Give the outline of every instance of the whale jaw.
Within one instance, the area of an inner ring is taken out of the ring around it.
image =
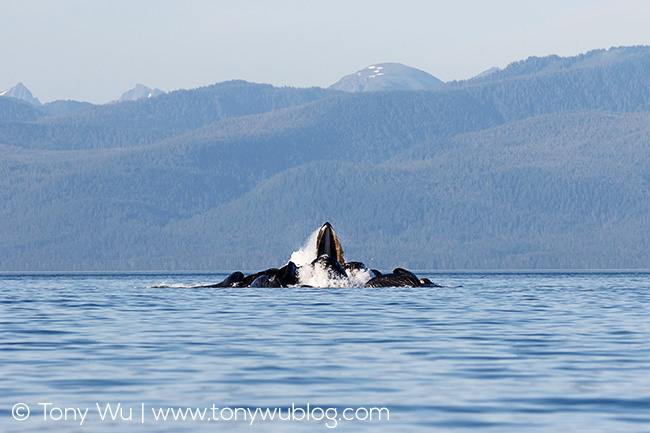
[[[330,223],[326,222],[320,229],[318,234],[316,258],[326,255],[336,260],[341,264],[345,263],[343,255],[343,251],[340,243]]]

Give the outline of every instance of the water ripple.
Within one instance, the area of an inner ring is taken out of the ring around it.
[[[56,274],[0,275],[0,428],[4,431],[75,431],[71,424],[15,423],[7,410],[21,400],[35,405],[38,400],[92,406],[96,401],[191,406],[287,407],[311,403],[336,408],[376,406],[390,408],[391,422],[344,422],[337,431],[465,431],[469,432],[650,431],[650,374],[650,273],[423,273],[427,278],[457,287],[366,289],[192,289],[188,287],[223,279],[223,274]],[[329,431],[322,423],[266,423],[262,431]],[[150,431],[151,426],[127,425],[103,426],[97,423],[84,426],[84,433],[114,430]],[[214,431],[214,424],[156,425],[158,431]],[[243,426],[218,426],[233,432]]]

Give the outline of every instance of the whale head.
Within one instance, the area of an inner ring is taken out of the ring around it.
[[[341,264],[345,263],[343,255],[343,251],[339,241],[330,223],[327,222],[320,228],[317,239],[317,246],[316,257],[320,257],[326,255],[336,260]]]

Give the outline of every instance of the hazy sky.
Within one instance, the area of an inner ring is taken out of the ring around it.
[[[468,78],[494,66],[503,67],[513,61],[550,54],[575,55],[592,49],[623,45],[650,45],[650,0],[448,0],[442,1],[262,0],[0,0],[0,92],[22,81],[43,103],[57,99],[71,99],[102,103],[115,99],[138,83],[168,91],[183,88],[192,88],[232,79],[302,87],[331,85],[341,77],[374,63],[399,62],[424,70],[444,81]]]

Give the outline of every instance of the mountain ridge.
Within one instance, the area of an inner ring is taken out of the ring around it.
[[[648,268],[650,239],[650,175],[650,68],[646,68],[650,47],[634,47],[591,54],[569,67],[558,67],[555,57],[520,65],[505,75],[448,83],[431,90],[350,93],[323,89],[296,89],[232,82],[103,107],[92,106],[61,116],[49,116],[23,102],[0,97],[0,144],[4,157],[0,162],[0,220],[0,270],[253,270],[282,264],[325,219],[331,221],[345,240],[346,256],[379,268],[396,265],[424,269],[559,269]]]
[[[0,93],[0,97],[1,96],[9,97],[21,100],[36,106],[40,106],[41,103],[21,81],[17,85]]]
[[[148,144],[195,129],[223,118],[243,116],[269,111],[322,98],[338,92],[315,88],[308,89],[286,88],[276,88],[270,85],[257,84],[240,81],[230,81],[196,89],[174,91],[157,97],[124,102],[116,104],[94,105],[61,117],[47,117],[39,119],[36,124],[7,123],[0,130],[0,142],[26,147],[57,150],[92,148],[118,147]]]
[[[344,76],[340,80],[328,87],[330,89],[352,92],[384,91],[403,90],[420,90],[433,89],[442,85],[443,82],[430,74],[421,70],[398,63],[377,63],[369,66],[349,75]]]
[[[123,93],[119,99],[114,102],[134,101],[142,99],[152,98],[164,94],[165,92],[157,88],[151,88],[139,83],[135,85],[135,87]]]
[[[491,68],[468,80],[460,81],[462,83],[499,80],[503,78],[513,78],[517,76],[528,76],[539,74],[552,73],[583,68],[611,66],[639,58],[643,59],[643,64],[647,64],[648,52],[648,46],[628,46],[612,47],[608,49],[596,49],[580,54],[572,56],[565,56],[551,55],[543,57],[531,56],[526,59],[513,62],[502,69],[498,68]]]

